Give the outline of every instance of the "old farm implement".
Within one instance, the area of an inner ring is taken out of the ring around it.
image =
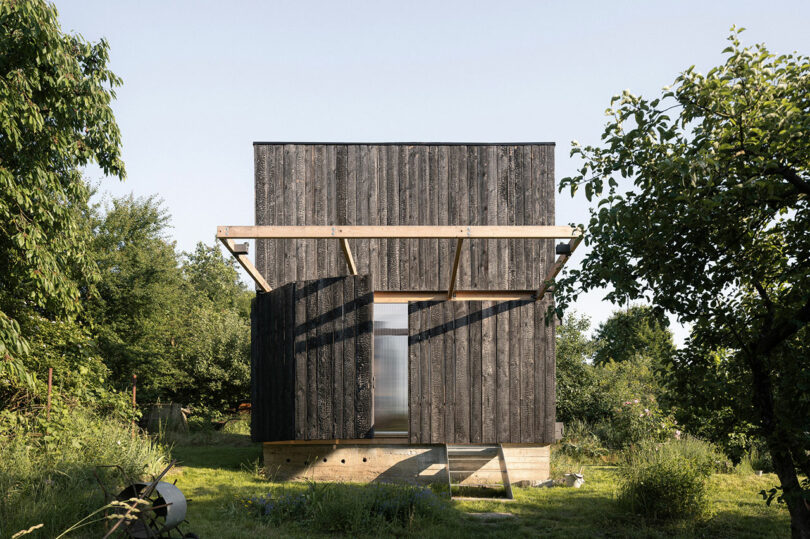
[[[116,468],[128,485],[115,495],[111,494],[97,474],[95,474],[110,507],[108,514],[111,524],[104,537],[124,536],[140,539],[163,539],[180,538],[197,539],[195,534],[182,531],[181,525],[185,523],[187,499],[176,485],[161,480],[177,462],[172,460],[167,467],[150,482],[133,481],[119,465],[99,466],[99,468]]]

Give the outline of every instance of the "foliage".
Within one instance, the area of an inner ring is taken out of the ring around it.
[[[124,166],[120,159],[120,136],[110,105],[120,81],[107,67],[108,47],[107,42],[89,43],[78,36],[62,33],[55,8],[42,0],[0,2],[0,232],[0,375],[8,392],[10,383],[25,382],[30,386],[33,380],[21,362],[28,350],[26,334],[17,321],[20,311],[35,308],[48,318],[73,317],[80,311],[79,296],[96,273],[93,261],[83,255],[90,232],[81,224],[89,194],[88,188],[81,178],[80,167],[95,161],[106,174],[124,178]]]
[[[137,374],[142,401],[171,400],[185,404],[221,409],[247,399],[249,384],[249,293],[241,282],[232,262],[225,260],[218,248],[199,243],[193,253],[181,256],[165,235],[170,217],[156,197],[137,199],[131,196],[112,200],[103,214],[95,212],[93,251],[101,271],[97,296],[90,301],[89,311],[95,325],[99,347],[112,373],[112,381],[119,389],[128,386],[133,373]]]
[[[686,518],[702,518],[709,514],[709,501],[707,493],[706,480],[712,473],[713,465],[706,449],[698,446],[698,452],[693,449],[684,451],[685,441],[675,441],[665,444],[645,444],[628,455],[626,463],[622,468],[622,477],[619,489],[619,501],[631,511],[650,520],[662,520]]]
[[[569,312],[562,320],[556,334],[556,384],[557,414],[558,420],[567,423],[576,419],[595,420],[604,416],[605,410],[594,404],[594,396],[592,390],[596,383],[594,370],[588,361],[593,352],[593,343],[586,335],[590,325],[588,317]]]
[[[317,531],[346,534],[391,532],[410,528],[416,519],[439,519],[448,506],[429,489],[409,486],[384,484],[352,485],[310,483],[304,492],[261,495],[246,500],[242,503],[245,508],[266,518],[275,526],[291,521],[307,522]]]
[[[672,438],[680,438],[682,434],[671,418],[662,412],[655,401],[651,399],[646,401],[638,399],[633,399],[622,402],[610,423],[611,427],[607,442],[611,447],[618,448],[630,447],[645,442],[651,441],[660,442]]]
[[[647,306],[637,305],[615,312],[597,328],[595,336],[595,350],[593,360],[594,364],[604,364],[611,361],[622,362],[639,356],[651,358],[653,365],[664,365],[674,353],[675,349],[668,319]]]
[[[703,75],[689,67],[660,98],[646,100],[627,91],[613,99],[601,146],[574,146],[571,153],[585,161],[576,175],[562,180],[561,188],[584,189],[587,199],[598,198],[585,233],[589,248],[580,269],[570,270],[555,289],[559,307],[564,309],[580,292],[611,286],[606,299],[622,304],[642,299],[649,301],[655,310],[673,312],[681,322],[694,324],[685,350],[674,357],[671,366],[674,371],[697,368],[708,374],[686,389],[699,399],[720,392],[748,395],[741,408],[723,406],[725,413],[734,413],[733,424],[752,423],[765,438],[793,516],[794,534],[810,535],[810,510],[800,502],[801,493],[796,468],[809,472],[810,382],[807,359],[807,325],[810,321],[810,162],[808,158],[810,119],[810,59],[797,55],[772,56],[764,46],[742,47],[737,31],[730,36],[726,62]],[[729,377],[709,376],[713,371],[700,365],[717,360],[711,354],[720,351]]]
[[[53,537],[104,503],[103,495],[93,473],[99,464],[116,464],[122,466],[126,473],[135,478],[156,473],[166,464],[166,450],[141,433],[132,438],[129,421],[81,407],[67,407],[56,401],[49,421],[43,414],[14,414],[7,410],[0,413],[0,455],[0,492],[4,493],[0,498],[0,536],[7,537],[18,531],[40,523],[45,525],[38,536]],[[115,474],[102,470],[97,471],[109,485],[122,486],[122,479]]]

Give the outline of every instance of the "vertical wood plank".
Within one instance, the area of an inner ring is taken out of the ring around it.
[[[533,350],[534,332],[533,322],[534,318],[534,309],[533,302],[526,302],[519,308],[520,318],[520,348],[521,352],[520,359],[521,365],[520,369],[521,397],[520,403],[521,423],[521,443],[531,443],[535,441],[534,421],[535,407],[534,376],[534,354]]]
[[[326,213],[325,224],[332,224],[336,223],[337,213],[336,168],[336,145],[325,145],[326,152],[324,165],[325,180],[327,184],[326,209]],[[336,240],[325,240],[326,252],[327,268],[325,276],[334,277],[346,273],[342,270],[346,266],[345,261],[342,255],[342,251]]]
[[[294,282],[294,318],[295,374],[295,402],[296,416],[295,439],[305,439],[308,433],[307,422],[307,396],[307,341],[306,322],[307,318],[305,290],[306,286],[303,281]]]
[[[373,212],[377,219],[375,224],[384,225],[388,225],[388,188],[389,184],[388,169],[388,147],[384,146],[377,146],[378,171],[377,178],[377,198]],[[375,241],[375,270],[376,274],[375,281],[375,290],[385,290],[389,289],[388,272],[388,263],[386,259],[388,252],[388,239],[379,239]]]
[[[299,179],[298,174],[298,153],[304,150],[294,145],[283,145],[283,165],[282,176],[278,185],[277,197],[280,203],[275,216],[275,222],[292,225],[297,224],[297,218],[303,218],[306,213],[306,196],[303,191],[307,185],[303,182],[303,170]],[[270,279],[274,286],[278,286],[286,282],[295,280],[298,276],[297,271],[303,268],[303,261],[296,261],[293,257],[293,252],[296,245],[293,240],[270,240],[275,243],[276,259],[270,262],[275,279]],[[290,264],[296,264],[296,271],[292,270]]]
[[[497,314],[496,319],[496,395],[496,429],[498,443],[510,442],[510,421],[509,410],[510,406],[509,359],[510,350],[509,333],[509,313],[504,307],[507,303],[501,302],[496,305]]]
[[[388,212],[387,217],[387,225],[393,225],[400,224],[400,175],[399,148],[389,145],[386,149],[387,155],[387,176],[388,180],[387,199]],[[400,249],[399,240],[389,239],[387,243],[387,271],[388,275],[387,290],[396,290],[401,289],[400,276]]]
[[[506,304],[508,315],[509,363],[508,367],[509,405],[509,416],[510,428],[509,441],[513,443],[520,443],[520,428],[521,422],[520,418],[521,410],[521,379],[520,362],[521,354],[520,343],[520,301],[511,301]]]
[[[436,150],[435,163],[436,163],[435,172],[432,182],[436,187],[437,192],[436,219],[436,224],[443,226],[449,225],[449,209],[448,160],[449,154],[447,146],[437,146]],[[433,240],[437,242],[438,254],[438,280],[437,289],[444,289],[447,285],[451,271],[453,258],[451,258],[451,241],[445,240]]]
[[[345,307],[344,320],[344,330],[345,338],[343,342],[343,430],[344,436],[348,439],[356,438],[356,411],[355,407],[356,377],[355,363],[356,359],[356,336],[358,332],[358,326],[357,307],[355,293],[355,280],[352,276],[344,280],[344,294],[343,303]]]
[[[458,203],[460,225],[469,225],[471,222],[471,216],[476,210],[469,206],[469,198],[464,194],[466,187],[466,179],[468,175],[468,160],[467,155],[471,148],[470,146],[459,146],[458,167],[458,177],[456,182],[459,190]],[[458,273],[459,283],[458,288],[469,288],[471,285],[470,252],[470,245],[464,245],[461,254]],[[472,242],[465,242],[468,244]]]
[[[545,432],[546,432],[545,405],[547,396],[545,388],[546,368],[546,356],[547,352],[546,341],[546,328],[544,322],[544,315],[547,302],[542,299],[535,302],[534,331],[535,375],[535,432],[541,443],[546,443]]]
[[[481,224],[494,225],[498,225],[497,170],[497,156],[495,147],[484,147],[485,155],[481,162],[485,166],[482,185],[486,188],[485,223]],[[486,276],[486,282],[489,287],[496,288],[499,281],[498,252],[498,240],[483,240],[481,244],[485,244],[485,250],[483,256],[485,260]]]
[[[420,389],[422,400],[420,407],[421,416],[420,420],[421,434],[421,440],[425,443],[429,443],[431,439],[431,432],[432,428],[431,421],[431,408],[432,404],[431,385],[430,338],[429,340],[430,322],[430,303],[426,303],[420,313],[420,328],[425,336],[420,343]]]
[[[368,179],[367,190],[363,199],[366,206],[364,213],[367,225],[380,225],[377,206],[378,200],[379,162],[379,146],[372,145],[368,147]],[[376,288],[376,284],[379,278],[379,270],[380,266],[379,253],[379,240],[376,239],[366,240],[366,251],[365,256],[368,262],[367,269],[372,281],[372,289]]]
[[[482,302],[482,338],[481,342],[482,358],[482,443],[497,443],[496,418],[497,407],[496,398],[496,314],[494,302]]]
[[[399,210],[400,212],[399,223],[403,225],[411,224],[410,213],[411,213],[409,196],[410,194],[410,175],[409,171],[410,163],[410,157],[408,149],[404,146],[400,146],[398,159],[399,165],[399,171],[398,175],[399,183]],[[401,289],[407,289],[410,283],[410,245],[409,240],[400,240],[396,240],[399,248],[399,261],[400,285]]]
[[[497,185],[498,211],[496,224],[505,226],[508,222],[509,202],[509,163],[508,148],[505,146],[498,146],[496,151],[497,155]],[[509,272],[509,246],[504,240],[497,240],[497,251],[498,273],[494,282],[497,288],[504,289],[508,288]]]
[[[265,329],[268,336],[268,346],[269,372],[270,394],[269,407],[271,419],[270,440],[281,440],[281,429],[283,418],[282,400],[281,398],[283,381],[281,376],[283,356],[281,352],[280,332],[280,316],[282,312],[281,305],[283,297],[279,290],[272,291],[269,295],[271,302],[271,306],[269,314],[269,323]]]
[[[556,410],[555,377],[556,377],[555,333],[554,320],[549,320],[545,327],[546,366],[545,367],[545,387],[544,398],[545,416],[544,420],[545,424],[544,439],[545,443],[553,443],[555,426]],[[551,300],[546,305],[552,305]]]
[[[359,148],[359,164],[356,196],[357,222],[358,225],[369,225],[369,212],[368,199],[371,188],[372,176],[370,155],[368,145],[361,145]],[[357,250],[354,255],[359,274],[368,274],[370,266],[369,239],[356,239]]]
[[[312,158],[310,166],[312,167],[312,180],[315,184],[315,191],[316,195],[313,219],[315,221],[311,224],[322,225],[327,225],[327,213],[328,183],[326,177],[326,153],[325,146],[321,145],[315,145],[312,149]],[[328,276],[328,266],[327,243],[333,240],[319,239],[315,241],[315,258],[308,263],[315,267],[315,278],[323,278]]]
[[[419,221],[419,207],[418,203],[419,187],[419,175],[421,170],[419,154],[414,147],[408,146],[408,176],[407,209],[408,225],[416,225]],[[420,285],[419,262],[419,241],[410,239],[412,240],[405,240],[408,245],[408,283],[409,289],[414,290],[419,289]]]
[[[318,439],[331,439],[333,422],[332,413],[332,369],[330,363],[330,353],[331,344],[328,340],[330,333],[330,324],[324,321],[325,316],[328,312],[329,302],[329,286],[327,279],[318,279],[316,316],[315,327],[317,359],[317,385],[318,407]]]
[[[468,353],[470,368],[470,403],[471,407],[470,418],[470,443],[482,443],[483,425],[482,390],[482,338],[483,306],[482,302],[469,302],[469,340]]]
[[[409,436],[409,443],[421,443],[421,412],[420,407],[421,399],[420,382],[421,378],[420,371],[420,350],[421,302],[410,302],[408,306],[408,402]]]
[[[443,442],[449,443],[455,440],[455,366],[456,358],[455,351],[456,329],[455,315],[455,302],[447,301],[442,303],[443,309],[442,314],[443,318],[444,344],[443,350],[444,372],[444,382],[445,380],[444,395],[444,424],[445,428]]]
[[[347,177],[346,198],[347,196],[346,219],[348,225],[355,225],[362,224],[358,222],[357,198],[357,192],[359,179],[360,165],[359,147],[356,145],[347,145],[347,160],[348,164]],[[353,253],[357,253],[358,244],[356,240],[351,239],[347,241]]]
[[[357,412],[356,420],[357,424],[356,436],[364,438],[370,436],[373,425],[374,410],[373,403],[373,314],[372,281],[369,275],[359,275],[352,277],[355,281],[355,293],[358,305],[357,314],[357,322],[358,332],[356,342],[356,369],[357,387],[355,408]]]
[[[431,305],[429,318],[430,338],[429,346],[430,356],[431,408],[431,443],[443,443],[445,432],[445,391],[444,364],[443,360],[445,335],[443,324],[445,302],[438,302]]]
[[[480,202],[480,184],[479,162],[480,146],[467,146],[467,170],[466,183],[460,187],[459,196],[463,196],[468,202],[468,224],[473,225],[482,223],[482,210]],[[469,275],[466,287],[486,287],[485,282],[481,274],[482,240],[468,241],[465,247],[469,252]]]
[[[333,427],[334,437],[338,439],[345,437],[344,428],[344,405],[343,352],[345,328],[344,309],[344,284],[347,278],[335,278],[330,288],[330,315],[333,320],[331,324],[332,338],[331,360],[333,372],[332,378],[333,388],[332,392],[333,402],[332,408],[333,412]]]
[[[272,151],[275,147],[254,146],[254,160],[255,182],[254,187],[255,209],[254,218],[256,224],[267,222],[271,213],[269,208],[270,190],[270,183],[272,176]],[[266,240],[256,240],[255,259],[255,264],[259,271],[269,279],[267,268],[267,258],[269,251]]]
[[[296,420],[295,399],[295,351],[294,347],[295,337],[295,314],[294,291],[294,283],[289,283],[285,285],[283,302],[284,316],[284,347],[285,363],[283,388],[284,386],[284,416],[285,420],[284,439],[292,441],[295,437],[295,424]]]
[[[454,302],[454,308],[456,324],[455,335],[456,374],[455,381],[455,443],[470,443],[470,415],[475,412],[471,408],[470,399],[469,342],[469,324],[470,302]]]
[[[304,281],[306,292],[306,323],[307,351],[307,421],[308,439],[319,439],[319,432],[318,425],[319,421],[318,390],[318,364],[316,331],[318,280]]]

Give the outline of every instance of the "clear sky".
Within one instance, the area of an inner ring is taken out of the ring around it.
[[[704,72],[721,61],[730,25],[745,26],[744,42],[765,42],[772,51],[810,53],[810,1],[770,1],[454,2],[339,2],[252,2],[56,0],[63,28],[93,41],[105,36],[111,46],[111,69],[124,80],[113,108],[123,135],[123,154],[129,177],[124,183],[106,178],[100,188],[111,195],[161,196],[173,217],[173,235],[180,250],[192,250],[197,241],[212,243],[217,224],[254,224],[252,141],[556,141],[556,181],[574,172],[577,162],[569,158],[570,140],[598,143],[610,97],[626,88],[637,94],[653,96],[691,64]],[[557,197],[557,224],[587,222],[587,202],[560,192]],[[614,308],[592,293],[575,306],[597,323],[604,320]],[[681,341],[687,331],[676,325],[676,340]],[[91,168],[87,177],[98,181],[102,174]]]

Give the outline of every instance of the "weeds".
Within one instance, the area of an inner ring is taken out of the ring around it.
[[[449,509],[448,503],[440,498],[429,489],[410,486],[382,484],[354,485],[312,482],[308,484],[304,492],[284,492],[260,496],[244,500],[242,505],[246,510],[267,520],[275,526],[290,522],[306,523],[308,528],[328,533],[361,534],[393,533],[411,528],[416,521],[440,521]]]
[[[83,408],[71,408],[61,420],[68,428],[45,433],[20,425],[11,436],[0,437],[0,537],[8,537],[16,532],[41,523],[44,527],[37,532],[39,537],[55,537],[62,531],[105,503],[103,494],[94,475],[97,465],[118,464],[132,479],[159,472],[167,457],[166,451],[161,445],[142,434],[132,436],[130,424],[107,417],[101,417]],[[121,479],[104,470],[98,470],[100,478],[117,485]]]

